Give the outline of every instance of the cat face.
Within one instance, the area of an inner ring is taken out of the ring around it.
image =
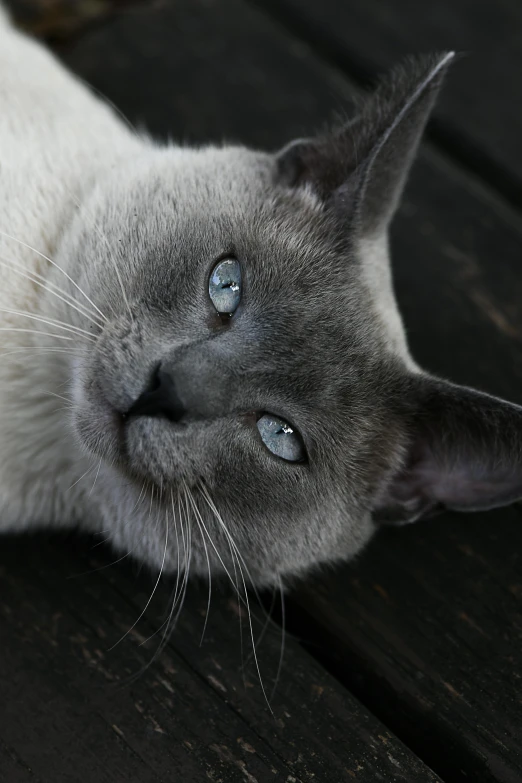
[[[104,315],[103,328],[94,331],[97,343],[80,346],[72,366],[73,429],[80,446],[102,460],[102,473],[117,470],[120,517],[114,521],[113,539],[144,560],[173,569],[180,568],[179,541],[190,542],[192,570],[232,571],[237,557],[253,582],[268,584],[321,562],[350,557],[368,541],[378,518],[406,522],[443,507],[491,506],[492,493],[478,500],[484,467],[450,480],[442,465],[451,465],[433,439],[440,422],[430,420],[430,410],[463,422],[462,408],[477,407],[483,398],[428,378],[416,369],[408,355],[389,280],[385,233],[442,73],[450,57],[420,61],[408,71],[397,72],[352,125],[319,139],[296,142],[275,156],[236,148],[190,150],[146,148],[141,157],[121,164],[96,184],[63,241],[59,260]],[[517,491],[508,469],[496,498],[506,503]]]
[[[373,529],[367,501],[381,472],[395,459],[396,444],[389,437],[394,428],[387,400],[394,377],[394,359],[375,314],[357,248],[336,235],[335,225],[314,195],[279,183],[276,158],[237,149],[210,149],[198,152],[158,151],[101,184],[91,203],[99,233],[81,216],[73,247],[80,248],[74,267],[79,284],[110,318],[93,349],[75,365],[74,426],[83,445],[92,453],[114,461],[139,492],[144,482],[164,496],[160,504],[168,508],[189,487],[205,526],[221,547],[220,554],[227,561],[226,538],[205,498],[213,502],[252,572],[259,578],[358,550]],[[211,282],[216,265],[227,283],[230,268],[235,272],[235,292]],[[112,238],[115,266],[109,262],[104,237]],[[125,297],[115,270],[119,269]]]

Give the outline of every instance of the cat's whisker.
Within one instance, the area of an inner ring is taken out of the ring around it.
[[[35,272],[29,273],[26,272],[13,262],[0,255],[0,265],[39,286],[54,296],[79,313],[94,324],[98,329],[103,328],[103,321],[97,320],[98,316],[92,314],[85,308],[78,303],[64,290],[48,281],[42,276]]]
[[[96,342],[96,340],[90,332],[79,327],[54,319],[45,317],[45,318],[28,312],[15,310],[6,308],[0,308],[0,312],[1,312],[27,318],[33,320],[40,322],[47,325],[54,326],[63,330],[76,333],[82,336],[86,336],[91,342]]]
[[[270,625],[271,620],[271,616],[274,609],[275,603],[276,588],[274,587],[272,591],[272,597],[270,607],[267,612],[265,621],[264,621],[262,629],[257,639],[257,648],[259,648],[265,636]],[[250,652],[245,661],[245,666],[247,666],[253,656]]]
[[[244,559],[232,538],[230,533],[226,528],[219,512],[208,492],[204,484],[200,482],[200,488],[204,498],[216,517],[226,535],[232,542],[238,556],[241,560],[244,569],[250,581],[251,588],[254,593],[262,611],[266,618],[270,621],[272,620],[264,608],[263,603],[260,597],[259,592],[256,587],[254,578],[252,576]]]
[[[137,619],[133,624],[123,635],[118,641],[109,648],[109,652],[113,650],[118,645],[128,636],[140,621],[146,612],[155,594],[163,573],[167,552],[169,531],[168,516],[165,521],[165,542],[162,560],[158,576],[153,588],[150,596],[145,606]],[[151,498],[151,509],[152,507],[152,496]]]
[[[180,587],[180,547],[177,520],[174,505],[174,497],[171,489],[171,503],[173,520],[176,537],[177,559],[177,564],[176,581],[170,605],[169,613],[167,617],[160,627],[150,636],[145,641],[140,644],[140,646],[148,642],[164,628],[165,630],[161,642],[155,655],[159,654],[160,649],[163,649],[165,641],[171,627],[172,618],[179,599],[178,594]],[[181,509],[179,509],[180,513],[180,525],[181,523]],[[178,507],[179,505],[179,497],[178,499]],[[181,584],[182,589],[183,583]]]
[[[138,498],[130,512],[132,514],[136,509],[140,503],[144,493],[146,485],[146,481],[144,481],[140,492]]]
[[[24,328],[12,327],[0,327],[0,331],[5,332],[9,332],[26,333],[39,335],[44,336],[54,337],[58,339],[69,341],[73,341],[72,337],[37,330],[33,330]]]
[[[186,502],[185,505],[187,514],[185,519],[186,523],[185,533],[186,541],[186,555],[184,567],[185,571],[180,598],[179,606],[171,628],[171,633],[176,626],[179,617],[182,611],[186,596],[188,586],[190,571],[190,567],[192,559],[192,527],[190,523],[190,517],[188,511],[188,505]]]
[[[203,545],[207,563],[208,577],[208,596],[206,612],[204,624],[200,642],[200,647],[203,643],[208,621],[211,603],[212,587],[212,578],[210,560],[204,532],[200,522],[197,516],[195,516],[195,520],[199,529]],[[187,497],[187,492],[185,489],[185,493]]]
[[[212,578],[209,554],[204,534],[198,520],[197,521],[206,557],[208,574],[208,598],[205,619],[199,646],[202,646],[204,639],[209,617],[212,593]]]
[[[247,688],[246,684],[245,667],[244,642],[243,635],[243,610],[240,602],[238,602],[238,616],[239,630],[240,648],[241,674],[245,692]],[[230,552],[237,594],[240,595],[238,573],[238,569],[236,565],[236,560],[239,566],[238,560],[227,538],[227,542]]]
[[[155,652],[150,660],[140,673],[146,670],[153,662],[164,650],[175,628],[183,607],[187,591],[190,568],[191,555],[190,530],[189,520],[187,517],[187,537],[186,539],[188,546],[185,545],[185,534],[183,530],[181,506],[180,498],[178,494],[178,505],[180,525],[184,544],[184,576],[181,583],[179,595],[178,596],[179,572],[180,563],[179,552],[179,540],[177,537],[178,547],[178,576],[176,580],[176,586],[169,615],[156,632],[143,642],[140,646],[146,643],[165,627],[162,638]],[[171,502],[174,523],[176,519],[173,494],[171,489]],[[173,615],[179,600],[179,607],[175,615]],[[177,525],[176,527],[176,537],[177,535]]]
[[[72,376],[63,381],[62,383],[58,384],[56,388],[62,388],[67,385],[70,384],[73,379],[73,377]]]
[[[248,605],[241,593],[239,584],[238,567],[240,567],[239,560],[232,547],[229,539],[227,537],[227,543],[229,548],[234,577],[233,579],[225,566],[221,557],[211,537],[209,532],[204,523],[199,510],[195,506],[195,510],[208,537],[210,542],[216,553],[230,581],[238,600],[238,612],[239,634],[240,645],[241,673],[245,690],[246,690],[246,683],[244,663],[244,657],[243,622],[243,607],[248,610]]]
[[[0,358],[23,353],[25,358],[26,357],[38,356],[43,353],[59,353],[76,355],[75,349],[62,347],[26,346],[21,346],[21,347],[0,354]],[[26,354],[25,351],[31,351],[31,354]]]
[[[188,583],[192,553],[192,527],[190,523],[190,518],[188,502],[185,496],[185,507],[186,515],[185,519],[186,523],[185,533],[186,539],[186,556],[184,565],[185,571],[185,577],[183,587],[183,594],[181,600],[180,607],[175,621],[180,614],[185,599]]]
[[[193,509],[201,524],[211,545],[214,550],[223,569],[229,579],[232,586],[236,592],[240,601],[243,601],[242,597],[227,568],[205,524],[192,496],[193,495],[188,495]],[[183,485],[185,492],[187,491],[187,486],[184,480]]]
[[[245,597],[250,634],[254,659],[261,689],[267,705],[272,715],[274,714],[264,686],[260,668],[256,649],[250,605],[246,583],[240,560],[244,561],[233,539],[212,500],[208,494],[204,485],[201,485],[202,493],[209,506],[213,511],[216,518],[237,555],[237,560]],[[250,581],[253,583],[250,575],[249,574]]]
[[[70,485],[66,491],[67,492],[74,488],[80,481],[92,472],[95,468],[95,464],[94,464],[89,467],[87,471],[80,476],[72,485]]]
[[[285,636],[286,632],[285,628],[286,622],[286,617],[284,595],[284,591],[281,577],[279,574],[278,579],[278,583],[281,605],[281,641],[279,661],[273,688],[270,695],[270,700],[273,700],[280,678],[283,664],[285,648]]]
[[[118,106],[114,103],[99,89],[90,83],[84,80],[76,73],[76,79],[84,84],[88,90],[94,92],[101,98],[103,102],[110,106],[113,111],[118,115],[127,126],[133,135],[139,140],[142,138],[137,129],[130,120]],[[65,186],[66,188],[74,199],[74,196],[71,189]]]
[[[92,546],[91,549],[92,550],[107,543],[110,539],[110,535],[102,539]],[[100,531],[97,535],[110,532],[107,530],[103,530],[105,531]],[[90,469],[93,470],[94,466]],[[83,476],[79,479],[83,478]],[[86,475],[85,473],[84,476]]]
[[[41,393],[47,396],[51,396],[62,400],[68,403],[71,403],[72,401],[71,399],[53,392],[49,391],[44,391]]]
[[[152,512],[154,500],[155,486],[154,488],[154,484],[151,488],[150,498],[149,511],[149,523],[152,516]]]
[[[171,501],[173,520],[175,528],[176,539],[177,561],[177,570],[175,590],[174,591],[173,606],[175,606],[177,600],[178,590],[180,582],[180,545],[177,520],[174,505],[174,499],[173,492],[171,489]],[[178,506],[180,521],[181,526],[181,511],[179,493],[178,496]]]
[[[252,647],[252,651],[259,680],[262,692],[268,707],[272,715],[274,715],[271,705],[266,692],[257,655],[256,644],[254,636],[252,618],[246,583],[242,567],[238,557],[237,556],[237,549],[233,543],[234,549],[236,552],[237,563],[243,587],[244,599],[245,597],[247,612],[247,616],[250,633]]]
[[[147,645],[162,629],[166,627],[162,640],[163,641],[168,630],[170,620],[176,600],[177,592],[177,586],[178,582],[176,580],[176,588],[174,591],[171,607],[167,617],[155,631],[142,641],[140,642],[139,647]],[[158,655],[162,642],[160,642],[160,644],[150,660],[144,668],[148,668]],[[166,513],[167,518],[169,512],[167,508]],[[167,520],[165,524],[169,524]]]
[[[37,255],[47,261],[67,278],[92,307],[101,317],[105,321],[109,320],[104,314],[72,277],[58,264],[49,257],[27,243],[7,233],[0,230],[0,235],[13,241],[35,253]]]
[[[204,484],[200,482],[199,486],[202,496],[220,525],[230,546],[232,545],[237,555],[241,558],[243,565],[253,586],[254,582],[246,564],[233,540],[231,535],[226,527],[222,518],[207,490]],[[259,599],[258,594],[255,596]]]
[[[227,544],[229,549],[234,576],[234,582],[236,594],[238,598],[238,614],[239,632],[240,648],[241,672],[244,688],[246,692],[245,666],[248,660],[245,662],[243,631],[243,612],[242,603],[246,608],[246,604],[240,593],[238,571],[239,561],[232,547],[229,539],[227,538]]]
[[[96,473],[93,483],[88,495],[89,497],[91,496],[96,484],[100,471],[102,463],[102,459],[100,459]]]
[[[189,521],[187,517],[187,528],[186,537],[183,524],[180,500],[178,495],[178,502],[179,516],[184,553],[184,569],[183,578],[180,582],[180,558],[179,543],[172,489],[171,492],[171,498],[173,518],[175,526],[178,548],[178,555],[177,557],[178,569],[175,588],[170,609],[168,616],[157,630],[139,645],[144,645],[165,628],[162,638],[151,660],[148,665],[162,652],[175,628],[180,615],[185,598],[188,583],[188,579],[190,567],[189,562],[188,533]],[[174,613],[179,602],[179,608],[175,615]]]
[[[119,558],[112,562],[104,565],[97,568],[88,570],[80,573],[71,575],[66,578],[69,579],[77,578],[93,574],[107,569],[121,562],[130,556],[131,556],[133,550],[131,550]]]
[[[188,550],[186,540],[185,531],[183,525],[183,518],[180,495],[178,493],[178,510],[181,534],[183,546],[183,554],[184,558],[183,567],[183,578],[180,583],[178,576],[176,580],[176,588],[173,605],[171,609],[171,615],[167,629],[168,630],[170,622],[173,613],[178,601],[181,600],[181,596],[184,589],[187,578],[188,570]],[[181,566],[180,557],[179,539],[177,536],[178,552],[177,559],[178,573],[179,575]],[[176,518],[174,507],[173,496],[172,489],[171,492],[171,497],[173,517],[175,520]],[[187,517],[187,527],[189,523]],[[176,526],[176,536],[177,534],[177,524]],[[188,527],[187,529],[187,538],[188,536]],[[178,588],[180,592],[178,596]]]

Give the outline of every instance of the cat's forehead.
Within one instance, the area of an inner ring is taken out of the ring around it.
[[[176,231],[184,230],[193,241],[203,242],[208,238],[222,238],[225,231],[246,230],[247,237],[254,234],[265,241],[284,239],[288,245],[299,240],[296,233],[300,226],[310,226],[310,220],[317,222],[323,212],[320,200],[305,188],[296,190],[281,187],[278,182],[276,158],[270,154],[252,151],[242,147],[208,147],[200,150],[178,149],[158,149],[111,173],[109,185],[103,184],[109,202],[118,204],[118,213],[124,220],[137,215],[156,230],[160,222],[167,227],[169,219]]]
[[[275,157],[241,148],[210,148],[197,151],[173,149],[139,162],[116,180],[116,186],[122,194],[117,215],[128,227],[129,254],[142,258],[147,266],[146,286],[155,301],[164,290],[174,270],[180,270],[191,283],[179,291],[186,298],[191,292],[203,294],[204,282],[214,261],[228,253],[237,257],[243,267],[243,316],[253,334],[260,335],[273,352],[287,348],[287,363],[315,352],[315,364],[322,366],[325,377],[332,373],[332,366],[346,363],[354,345],[361,352],[372,349],[372,293],[363,280],[364,259],[350,244],[349,231],[343,233],[328,215],[320,201],[306,188],[290,189],[278,184]],[[137,219],[139,230],[132,229]]]
[[[242,266],[245,337],[255,335],[272,354],[298,375],[311,356],[325,384],[330,377],[333,383],[355,353],[363,356],[378,349],[372,345],[374,330],[372,294],[363,279],[364,258],[350,244],[349,232],[340,232],[317,198],[307,188],[289,189],[278,183],[274,156],[238,148],[210,148],[194,151],[174,149],[137,163],[115,182],[123,195],[118,208],[119,219],[128,225],[129,256],[142,258],[147,270],[142,293],[159,302],[167,290],[166,305],[171,306],[171,287],[166,284],[180,273],[187,285],[179,287],[179,297],[197,299],[204,294],[205,282],[214,261],[228,253],[237,257]],[[132,228],[138,219],[139,230]]]
[[[257,297],[270,294],[270,302],[297,291],[298,297],[290,295],[285,304],[289,312],[297,301],[323,307],[330,302],[332,318],[339,307],[350,307],[360,275],[359,265],[354,262],[356,255],[344,246],[340,250],[337,232],[319,199],[307,188],[291,189],[278,184],[275,156],[234,147],[220,148],[211,147],[200,150],[162,150],[118,172],[113,181],[112,203],[117,205],[117,218],[125,227],[122,241],[143,246],[128,248],[155,260],[155,264],[172,263],[178,254],[180,261],[206,263],[227,252],[235,254],[246,267]],[[110,223],[115,212],[112,208],[105,219]]]
[[[239,146],[219,147],[209,146],[199,149],[178,148],[157,148],[134,160],[130,166],[127,161],[112,180],[113,188],[120,192],[128,203],[141,199],[146,202],[152,198],[157,206],[165,199],[170,199],[170,206],[176,204],[179,211],[211,207],[212,203],[219,202],[225,212],[235,205],[240,211],[243,203],[253,204],[266,189],[274,168],[273,156],[260,152],[255,152]]]

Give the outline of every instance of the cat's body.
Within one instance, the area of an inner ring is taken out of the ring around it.
[[[321,562],[350,557],[370,538],[378,520],[411,521],[441,508],[488,508],[520,497],[521,409],[430,378],[411,360],[392,291],[386,232],[437,88],[452,55],[421,59],[398,71],[366,105],[355,123],[320,139],[296,142],[276,156],[232,147],[195,150],[159,146],[134,134],[118,116],[61,67],[45,49],[14,30],[0,10],[0,529],[15,531],[34,526],[80,526],[105,533],[119,550],[160,568],[231,573],[238,559],[254,582],[271,583]]]
[[[98,175],[138,146],[137,141],[115,115],[66,72],[48,51],[14,29],[0,7],[0,230],[53,258],[65,226],[71,222],[79,201]],[[41,391],[60,393],[64,364],[61,353],[39,353],[39,345],[69,345],[68,340],[51,341],[23,331],[0,331],[0,529],[21,530],[36,523],[66,525],[78,518],[78,512],[88,517],[88,507],[83,501],[88,484],[69,488],[92,463],[79,451],[69,428],[64,428],[60,400]],[[0,329],[39,329],[71,337],[70,333],[6,311],[10,310],[38,314],[43,304],[43,288],[22,276],[26,273],[48,276],[49,263],[27,247],[0,234]],[[95,515],[100,513],[95,492],[88,503]],[[34,344],[33,350],[19,349]]]

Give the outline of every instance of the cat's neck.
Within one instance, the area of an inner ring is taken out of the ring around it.
[[[92,186],[98,172],[105,172],[121,158],[135,154],[144,145],[111,110],[62,68],[53,56],[39,44],[29,39],[4,23],[0,21],[0,122],[2,182],[0,195],[0,256],[27,271],[45,275],[48,262],[28,247],[52,258],[60,236],[87,190]],[[5,267],[0,265],[0,307],[33,310],[39,289]]]

